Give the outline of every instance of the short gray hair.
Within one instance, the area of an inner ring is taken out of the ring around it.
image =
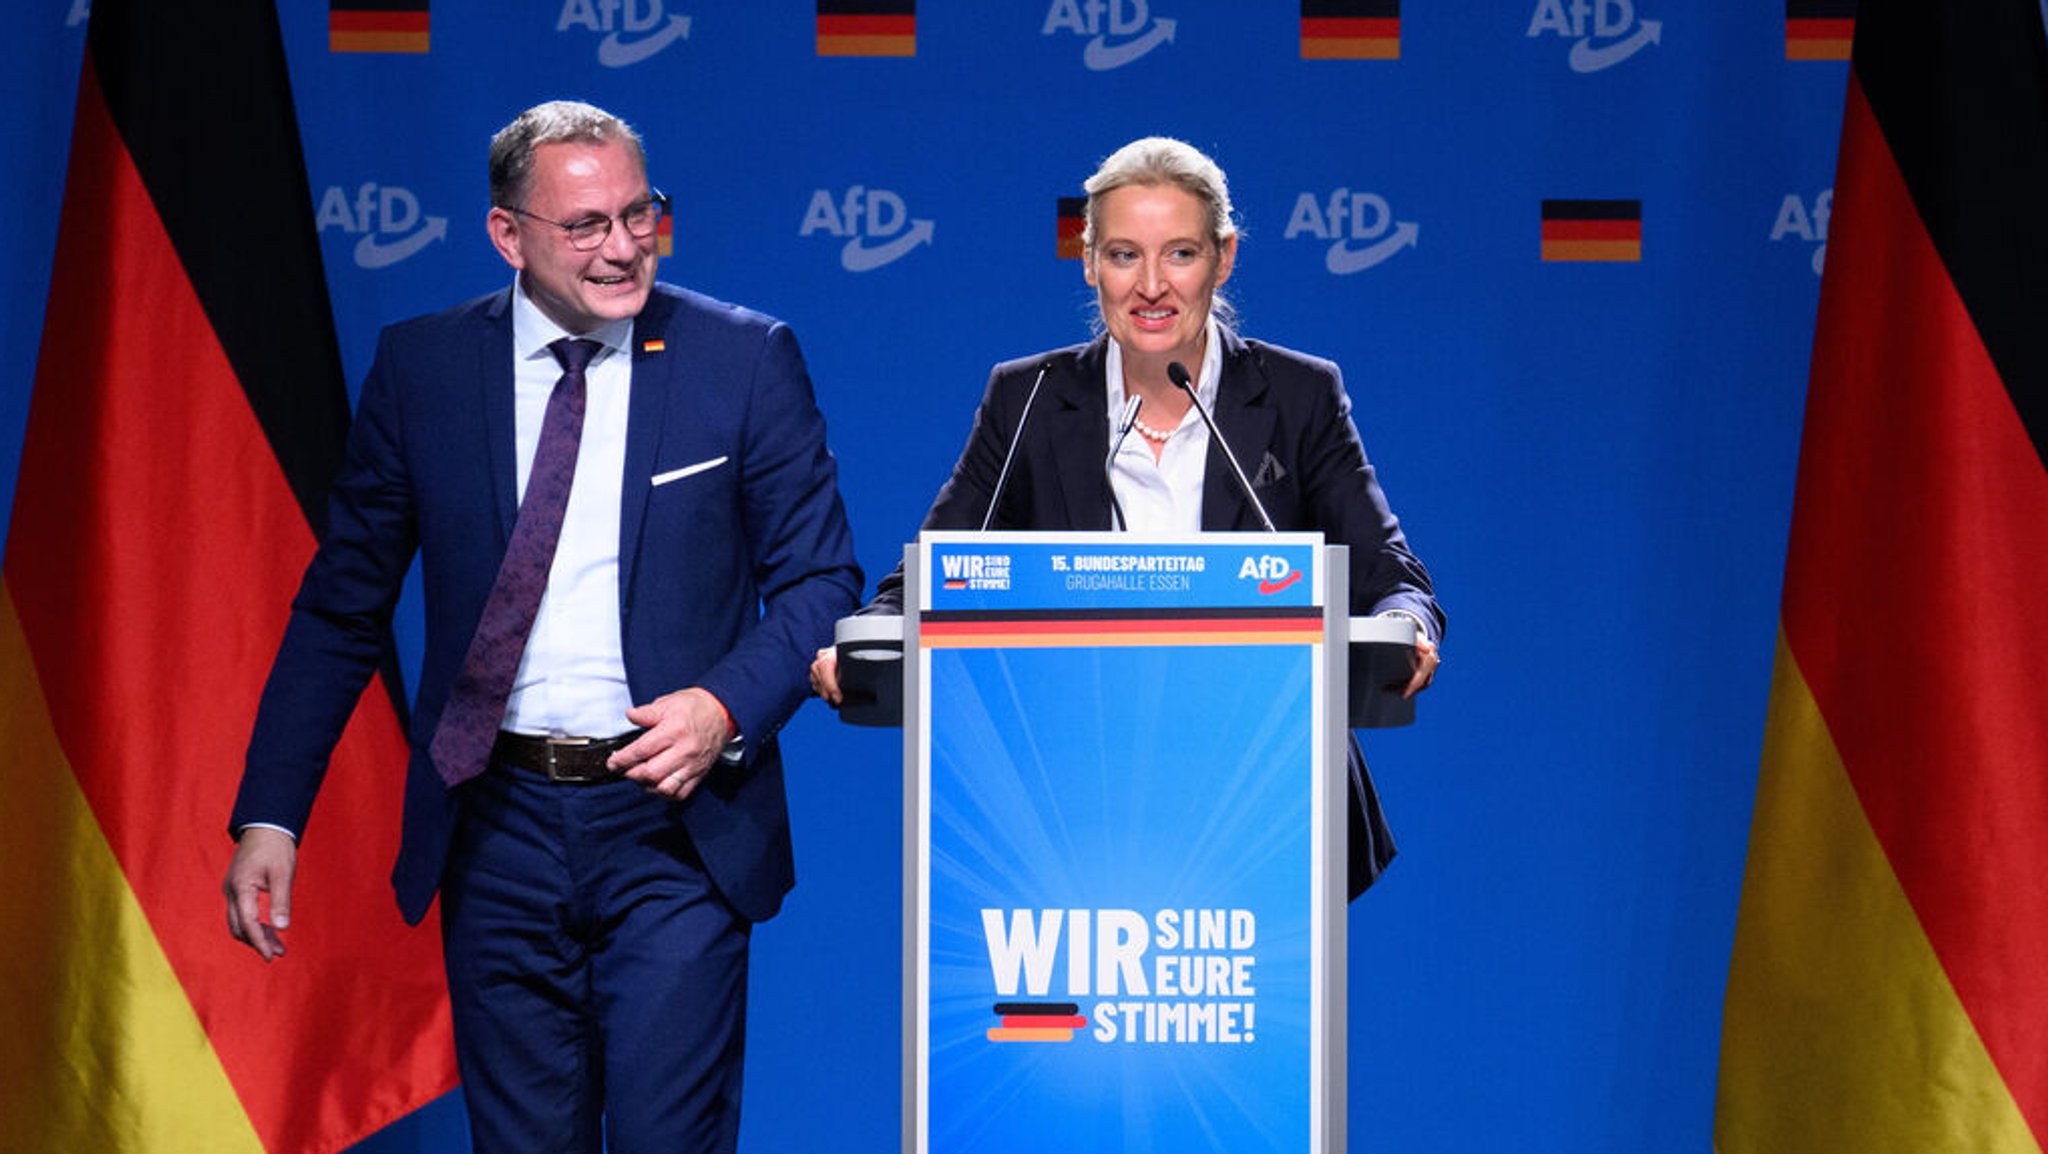
[[[647,160],[640,136],[619,117],[585,102],[560,100],[546,102],[527,109],[494,135],[489,153],[490,196],[493,206],[520,207],[529,192],[536,149],[543,144],[571,142],[601,145],[623,139],[644,174]]]
[[[1100,202],[1107,193],[1126,185],[1171,186],[1185,190],[1203,204],[1209,221],[1210,240],[1219,246],[1237,232],[1226,177],[1218,165],[1203,152],[1178,139],[1153,135],[1130,142],[1107,157],[1083,185],[1087,194],[1082,241],[1085,250],[1092,250],[1096,234]]]

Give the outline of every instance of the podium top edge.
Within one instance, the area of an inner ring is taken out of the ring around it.
[[[1046,544],[1060,542],[1093,546],[1145,546],[1242,545],[1264,541],[1286,546],[1321,546],[1327,543],[1322,532],[1204,531],[1193,533],[1163,533],[1100,531],[997,530],[925,530],[911,543],[954,544],[981,542],[1002,544],[1019,543]]]

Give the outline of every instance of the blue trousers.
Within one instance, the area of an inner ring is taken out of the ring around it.
[[[537,775],[499,766],[458,788],[460,816],[441,890],[443,931],[457,1054],[476,1152],[489,1154],[729,1154],[737,1148],[750,924],[732,911],[711,883],[680,818],[681,806],[626,781],[583,785],[553,784]]]

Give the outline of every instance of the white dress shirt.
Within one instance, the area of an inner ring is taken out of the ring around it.
[[[1111,486],[1128,531],[1160,533],[1193,533],[1201,531],[1203,493],[1209,431],[1191,405],[1155,460],[1149,444],[1135,427],[1119,448],[1110,469]],[[1204,406],[1214,413],[1221,368],[1221,343],[1213,316],[1208,320],[1204,356],[1194,383]],[[1121,349],[1113,338],[1108,340],[1105,359],[1107,415],[1112,443],[1126,399]],[[1137,418],[1158,430],[1160,421],[1147,419],[1142,407]]]
[[[633,704],[627,683],[620,626],[619,541],[631,367],[632,321],[630,317],[583,336],[604,345],[586,369],[586,410],[572,486],[546,589],[507,703],[503,729],[537,735],[609,737],[633,728],[624,713]],[[517,285],[512,305],[517,486],[523,500],[548,400],[563,370],[547,346],[569,334],[547,318]]]

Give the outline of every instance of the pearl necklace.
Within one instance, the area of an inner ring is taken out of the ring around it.
[[[1133,427],[1145,438],[1156,443],[1163,444],[1173,436],[1177,429],[1159,430],[1134,417],[1132,421]]]

